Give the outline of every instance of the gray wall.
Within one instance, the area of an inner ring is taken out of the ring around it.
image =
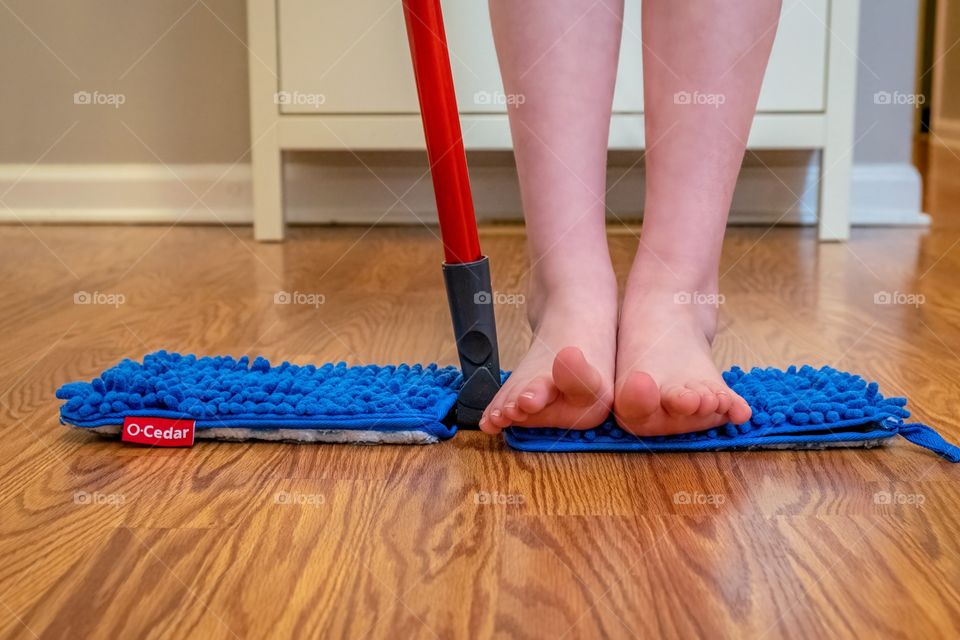
[[[915,118],[919,115],[916,103],[907,98],[914,95],[917,60],[917,42],[919,30],[919,0],[862,0],[860,39],[858,49],[859,60],[856,123],[854,161],[859,164],[880,163],[909,163],[911,159]],[[891,101],[888,105],[874,99],[878,91],[891,95]],[[901,104],[895,104],[895,96],[903,96]]]

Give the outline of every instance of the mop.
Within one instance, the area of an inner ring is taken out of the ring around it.
[[[485,407],[500,388],[501,380],[489,264],[480,247],[446,39],[439,0],[403,0],[403,7],[444,251],[443,275],[461,368],[415,365],[349,367],[345,365],[299,366],[283,363],[273,368],[264,358],[200,357],[161,352],[146,356],[142,362],[125,360],[92,381],[65,384],[56,395],[66,401],[61,409],[61,423],[106,435],[121,434],[124,440],[157,446],[190,446],[195,438],[281,440],[315,442],[390,443],[426,444],[452,437],[458,426],[476,427]]]
[[[199,357],[162,351],[146,356],[142,363],[126,359],[90,382],[74,382],[62,386],[56,396],[66,401],[60,410],[62,423],[105,436],[121,434],[124,440],[156,446],[190,446],[197,439],[351,443],[362,444],[430,444],[453,437],[463,423],[457,401],[464,388],[464,377],[457,368],[432,365],[367,366],[282,364],[274,367],[263,358]],[[766,449],[824,449],[834,447],[876,447],[898,435],[953,462],[960,462],[960,449],[942,439],[933,429],[918,423],[907,423],[906,398],[882,396],[877,383],[830,367],[792,366],[785,370],[755,368],[746,373],[736,366],[723,374],[728,385],[748,402],[754,412],[749,422],[739,425],[729,424],[696,433],[641,438],[618,427],[612,418],[599,427],[587,430],[512,427],[504,431],[506,442],[516,450],[539,452],[611,452],[712,451]]]
[[[183,355],[160,350],[139,362],[127,359],[88,382],[65,383],[58,391],[61,423],[86,431],[152,446],[191,446],[197,439],[356,443],[361,444],[429,444],[452,438],[459,428],[474,428],[501,383],[489,264],[481,252],[439,0],[403,0],[403,6],[444,250],[443,275],[461,368],[428,365],[368,366],[271,364],[264,358]],[[751,405],[754,414],[746,425],[729,424],[697,433],[660,437],[639,437],[618,427],[612,418],[593,430],[512,427],[503,432],[507,443],[516,450],[543,452],[596,451],[633,452],[775,449],[813,449],[878,446],[899,435],[953,462],[960,462],[960,450],[923,424],[907,422],[906,399],[883,397],[877,384],[832,368],[742,369],[736,367],[724,373],[725,382]]]

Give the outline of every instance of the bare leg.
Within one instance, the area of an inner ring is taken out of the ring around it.
[[[630,273],[620,320],[615,411],[620,426],[640,435],[665,434],[699,430],[727,422],[742,423],[750,418],[750,407],[725,385],[710,355],[717,319],[719,257],[730,204],[780,12],[780,0],[643,0],[644,75],[647,152],[647,188],[641,245]]]
[[[505,90],[526,221],[530,267],[529,317],[533,333],[530,349],[486,411],[480,428],[492,434],[509,425],[591,427],[603,422],[612,408],[616,351],[617,288],[605,236],[604,203],[607,145],[622,19],[622,0],[601,0],[594,4],[577,0],[490,0],[490,13]]]

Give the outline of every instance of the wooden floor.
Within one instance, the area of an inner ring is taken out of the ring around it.
[[[59,426],[54,390],[65,381],[89,378],[106,366],[162,348],[201,353],[257,354],[304,363],[455,362],[440,276],[437,241],[427,229],[298,229],[285,244],[255,244],[248,228],[77,227],[0,227],[0,340],[3,437],[0,441],[0,635],[15,637],[447,637],[950,637],[960,632],[960,469],[901,440],[882,450],[656,455],[523,454],[475,431],[443,444],[423,447],[203,443],[189,450],[160,450],[124,446]],[[917,418],[960,439],[960,230],[856,230],[851,243],[819,245],[812,229],[731,229],[722,262],[724,303],[717,349],[722,365],[829,364],[877,379],[886,393],[908,395]],[[522,237],[498,231],[483,238],[494,268],[504,366],[514,366],[526,343]],[[619,273],[624,274],[637,241],[621,233],[610,241]],[[273,304],[279,291],[323,295],[320,306]],[[918,306],[874,304],[879,292],[924,296]],[[118,305],[73,303],[77,292],[85,292]]]

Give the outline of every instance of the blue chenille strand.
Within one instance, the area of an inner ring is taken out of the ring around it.
[[[284,363],[274,367],[264,358],[200,357],[160,351],[145,357],[142,363],[126,359],[91,381],[67,383],[57,391],[57,397],[65,401],[61,411],[65,420],[91,421],[122,417],[128,412],[170,411],[199,419],[255,419],[267,422],[285,418],[315,420],[434,415],[431,410],[451,399],[462,379],[457,368],[432,365],[349,366],[344,362],[319,366]],[[722,448],[725,441],[733,443],[743,438],[812,432],[826,434],[836,427],[838,434],[856,424],[901,424],[909,415],[904,397],[883,397],[877,383],[830,367],[788,366],[787,370],[755,367],[748,372],[736,366],[722,374],[726,383],[749,403],[753,410],[751,420],[741,425],[728,424],[697,433],[641,439],[630,437],[611,420],[595,429],[580,431],[559,428],[510,430],[529,440],[573,442],[585,449],[619,442],[673,444],[694,448],[708,442]],[[960,451],[922,425],[902,425],[902,435],[949,458],[960,459]]]
[[[346,363],[322,366],[282,364],[274,367],[264,358],[202,357],[160,351],[145,357],[143,364],[127,359],[88,383],[67,383],[56,394],[65,401],[64,414],[86,418],[120,414],[129,409],[143,410],[158,409],[178,412],[199,418],[219,415],[275,417],[292,416],[351,416],[424,411],[459,382],[460,373],[454,368],[416,365],[347,367]],[[737,366],[723,373],[724,380],[753,407],[752,420],[742,425],[729,424],[693,437],[724,439],[748,433],[756,429],[811,425],[825,426],[842,421],[865,418],[908,417],[904,398],[884,398],[875,382],[867,383],[862,377],[828,367],[792,366],[786,370],[754,368],[747,373]],[[589,440],[623,437],[610,421],[585,436]]]
[[[697,433],[645,438],[629,438],[630,442],[685,443],[716,441],[718,445],[749,435],[764,436],[807,429],[827,432],[833,424],[842,428],[857,420],[880,423],[889,418],[901,421],[911,414],[905,409],[906,399],[899,397],[887,398],[880,394],[877,382],[868,382],[860,376],[826,366],[818,368],[803,365],[789,367],[785,370],[774,368],[754,368],[747,372],[736,365],[722,374],[724,382],[748,402],[752,409],[751,419],[746,424],[728,424]],[[559,430],[550,436],[537,429],[512,429],[526,439],[585,440],[596,444],[623,442],[625,434],[611,419],[597,428],[584,432]]]
[[[56,393],[65,402],[62,408],[63,417],[87,420],[123,416],[126,411],[170,411],[197,418],[234,418],[253,417],[261,419],[304,418],[410,415],[426,415],[454,393],[460,382],[460,372],[453,367],[411,365],[389,366],[307,365],[301,366],[285,362],[273,367],[266,358],[201,357],[160,351],[146,356],[142,363],[126,359],[91,381],[66,383]]]

